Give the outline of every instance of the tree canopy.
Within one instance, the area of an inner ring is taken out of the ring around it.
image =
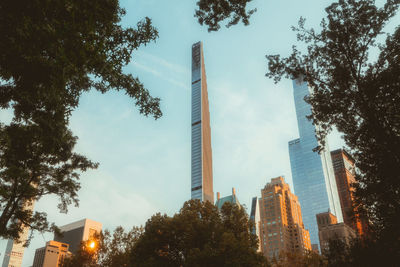
[[[21,226],[25,225],[42,232],[50,229],[45,212],[33,212],[28,207],[45,195],[54,194],[60,198],[59,209],[65,212],[71,203],[78,205],[79,178],[81,173],[99,165],[73,151],[77,140],[69,128],[69,120],[71,113],[79,104],[80,95],[92,89],[105,93],[111,90],[122,91],[132,99],[142,114],[157,119],[162,115],[160,108],[160,99],[151,95],[138,78],[131,74],[123,72],[123,68],[132,60],[132,54],[140,47],[156,40],[159,32],[152,24],[151,19],[146,17],[137,23],[136,27],[121,27],[121,19],[126,13],[117,0],[82,1],[78,0],[59,1],[48,1],[32,0],[23,4],[9,0],[5,0],[0,3],[0,100],[0,109],[10,108],[13,112],[12,122],[8,125],[0,121],[0,236],[4,238],[17,238],[21,232]],[[246,12],[246,4],[252,0],[241,1],[233,0],[222,1],[217,0],[207,1],[200,0],[195,14],[199,19],[200,24],[208,25],[210,30],[217,30],[225,19],[231,19],[227,26],[237,24],[241,19],[247,26],[249,17],[253,11]]]
[[[253,0],[200,0],[196,3],[198,7],[195,12],[195,17],[198,17],[198,22],[202,25],[204,24],[208,26],[208,32],[220,30],[220,23],[228,19],[229,21],[226,25],[226,27],[230,27],[237,24],[242,21],[244,25],[249,25],[249,19],[252,14],[257,11],[255,8],[247,11],[247,6]]]
[[[328,267],[328,261],[322,256],[316,252],[312,251],[309,251],[304,254],[302,253],[293,253],[289,252],[281,251],[278,256],[271,258],[271,265],[275,267]]]
[[[0,123],[0,205],[1,209],[0,222],[0,237],[18,237],[22,224],[41,231],[49,229],[45,213],[33,212],[25,207],[46,194],[56,194],[60,199],[59,207],[63,212],[71,202],[78,203],[77,192],[80,187],[78,181],[80,172],[98,166],[85,157],[72,151],[77,139],[68,128],[69,118],[73,109],[77,107],[82,93],[93,88],[103,93],[112,90],[122,90],[134,100],[141,113],[157,118],[161,116],[158,97],[153,99],[137,78],[123,72],[122,67],[131,61],[132,52],[140,46],[156,39],[157,31],[152,25],[150,19],[146,18],[139,22],[135,28],[122,28],[120,21],[125,12],[119,5],[118,0],[105,0],[90,2],[72,0],[68,1],[33,1],[22,4],[14,1],[1,1],[0,6],[0,34],[2,38],[0,45],[0,108],[12,108],[14,114],[11,124]]]
[[[66,259],[62,267],[116,267],[129,266],[130,254],[133,247],[136,243],[138,239],[143,233],[143,229],[139,227],[134,227],[126,233],[122,226],[118,226],[112,234],[107,230],[93,237],[89,240],[82,243],[80,248],[77,253]],[[91,242],[95,245],[90,246]]]
[[[266,260],[262,255],[257,253],[257,237],[250,232],[250,226],[248,218],[244,210],[235,205],[226,202],[220,211],[209,202],[201,202],[196,199],[185,202],[180,212],[171,217],[165,215],[157,214],[147,221],[143,234],[133,248],[130,266],[266,266]]]
[[[312,120],[318,127],[317,137],[321,140],[321,145],[334,125],[343,135],[344,141],[356,160],[357,174],[356,194],[358,201],[358,210],[364,209],[367,213],[376,237],[386,249],[382,258],[400,257],[400,231],[398,224],[400,213],[400,57],[400,28],[398,24],[393,32],[384,34],[385,26],[398,12],[400,0],[387,0],[382,7],[377,7],[374,0],[339,0],[326,8],[327,17],[320,24],[322,30],[306,29],[304,18],[300,19],[298,27],[293,27],[299,41],[305,43],[306,49],[304,53],[294,46],[291,56],[282,58],[278,55],[267,55],[269,71],[266,75],[278,82],[282,77],[293,78],[302,76],[314,92],[305,100],[312,105]]]
[[[94,239],[96,247],[90,249],[91,240],[84,242],[79,251],[65,262],[64,267],[72,266],[77,267],[83,266],[90,267],[151,266],[268,266],[265,258],[257,252],[257,237],[250,230],[250,223],[248,217],[243,209],[229,203],[224,204],[221,211],[209,202],[201,202],[197,200],[186,201],[179,213],[171,217],[159,213],[151,217],[143,228],[134,227],[130,232],[126,233],[122,227],[117,227],[112,236],[107,230]]]

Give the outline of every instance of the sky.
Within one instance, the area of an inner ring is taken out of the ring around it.
[[[267,67],[266,54],[288,55],[296,42],[296,35],[291,30],[301,16],[307,18],[306,25],[317,28],[325,13],[323,9],[333,1],[319,0],[252,1],[250,7],[257,7],[257,12],[251,17],[249,26],[237,25],[227,29],[223,27],[217,32],[208,33],[206,27],[199,25],[194,17],[195,0],[122,0],[121,5],[127,12],[121,23],[126,26],[135,26],[137,22],[148,15],[159,32],[157,41],[135,51],[132,62],[125,68],[126,72],[137,76],[154,97],[160,97],[163,116],[158,120],[140,115],[132,100],[122,92],[110,92],[103,94],[93,91],[83,94],[78,108],[73,112],[70,124],[73,133],[79,137],[76,151],[99,163],[99,168],[81,174],[80,206],[76,207],[71,206],[67,214],[58,213],[56,197],[43,197],[35,206],[35,210],[47,212],[49,221],[61,226],[84,218],[88,218],[102,223],[104,228],[112,230],[121,225],[126,228],[143,225],[156,212],[172,215],[179,211],[185,201],[190,199],[191,91],[191,45],[199,40],[203,42],[210,108],[214,187],[214,193],[220,192],[222,196],[230,195],[234,186],[239,201],[250,210],[251,198],[260,195],[260,191],[271,178],[284,175],[287,182],[292,186],[288,148],[288,141],[298,138],[298,134],[291,81],[284,79],[277,84],[265,77]],[[25,251],[23,266],[32,266],[35,250],[54,238],[51,233],[43,235],[36,233],[34,239]],[[343,147],[343,142],[337,132],[328,137],[331,150]],[[6,121],[10,118],[10,111],[2,111],[0,115],[0,121]],[[4,254],[6,243],[3,239],[0,243],[1,261]]]

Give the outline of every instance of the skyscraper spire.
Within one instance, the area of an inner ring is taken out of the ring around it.
[[[203,45],[201,41],[192,45],[192,101],[191,134],[192,138],[191,145],[191,198],[214,203],[213,183],[212,162],[211,136],[210,119],[207,86],[205,69],[203,51]]]

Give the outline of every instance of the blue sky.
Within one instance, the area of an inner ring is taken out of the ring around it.
[[[267,70],[265,54],[289,54],[292,44],[296,44],[296,35],[290,30],[291,25],[296,25],[300,15],[307,18],[307,25],[317,27],[324,14],[324,8],[332,1],[318,0],[253,1],[252,6],[259,10],[253,15],[249,26],[238,25],[228,29],[224,27],[218,32],[208,33],[205,27],[199,25],[194,17],[195,0],[125,0],[120,4],[128,10],[122,24],[133,26],[145,16],[150,17],[159,31],[158,41],[138,49],[126,70],[139,78],[154,96],[160,97],[163,117],[156,121],[139,114],[132,100],[121,92],[111,92],[103,95],[93,91],[82,95],[79,108],[72,113],[71,128],[79,138],[76,150],[101,164],[98,169],[86,172],[81,177],[80,208],[70,207],[68,214],[60,214],[57,209],[57,199],[53,197],[44,198],[36,204],[36,210],[48,212],[48,219],[62,225],[84,218],[89,218],[103,223],[103,228],[114,229],[118,224],[128,228],[143,224],[156,212],[174,214],[190,196],[190,87],[191,45],[199,40],[203,41],[210,104],[214,182],[214,192],[221,192],[221,196],[230,195],[232,187],[236,188],[239,201],[250,208],[251,198],[260,195],[260,190],[272,178],[283,174],[291,184],[291,176],[287,142],[298,137],[291,82],[287,79],[277,84],[263,76]],[[35,238],[25,253],[23,266],[31,266],[35,249],[52,239],[52,234],[35,234]],[[332,150],[343,146],[338,134],[334,134],[329,141]],[[0,119],[6,121],[10,114],[2,111]],[[1,259],[4,254],[5,240],[0,245]]]

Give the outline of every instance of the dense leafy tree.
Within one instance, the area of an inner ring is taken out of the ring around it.
[[[214,205],[209,202],[201,202],[197,200],[186,201],[181,211],[172,217],[166,215],[156,214],[146,223],[143,234],[133,248],[131,258],[131,266],[266,266],[266,261],[264,257],[256,252],[257,248],[257,237],[250,232],[250,227],[248,218],[244,210],[228,203],[224,204],[220,212]]]
[[[22,225],[27,225],[34,229],[41,231],[49,230],[49,225],[43,212],[34,213],[27,207],[47,194],[56,194],[60,200],[59,208],[64,212],[71,203],[78,204],[77,192],[80,187],[78,180],[80,173],[98,166],[83,156],[72,151],[78,139],[68,128],[70,114],[78,105],[81,94],[92,89],[105,93],[110,90],[122,91],[133,99],[140,112],[146,116],[150,115],[157,119],[162,115],[159,105],[159,99],[151,96],[137,77],[123,72],[123,67],[131,61],[133,52],[141,46],[156,40],[158,33],[148,17],[139,22],[136,27],[122,27],[120,22],[126,11],[120,7],[118,0],[83,1],[77,0],[58,0],[50,1],[32,0],[22,4],[17,1],[5,0],[0,2],[0,109],[11,108],[14,114],[11,124],[7,125],[0,122],[0,236],[6,238],[18,238]],[[229,26],[238,23],[241,19],[247,26],[249,17],[253,11],[246,12],[246,4],[252,0],[205,1],[199,0],[196,14],[200,23],[208,25],[210,30],[217,30],[221,21],[230,18]]]
[[[60,198],[60,210],[65,211],[68,204],[78,203],[77,192],[79,188],[79,173],[98,165],[72,151],[77,139],[68,128],[68,121],[72,110],[78,106],[80,95],[84,92],[94,88],[104,93],[112,89],[125,91],[127,95],[133,98],[141,113],[157,118],[162,115],[159,106],[159,99],[151,97],[148,92],[139,81],[130,74],[123,73],[122,69],[131,59],[132,52],[140,46],[154,40],[158,36],[148,17],[138,23],[136,28],[123,28],[119,23],[125,12],[116,0],[86,1],[42,1],[36,0],[23,3],[5,0],[0,2],[0,34],[2,38],[0,45],[0,108],[12,108],[14,114],[11,125],[0,124],[0,237],[18,237],[22,225],[27,225],[36,230],[49,230],[45,213],[33,213],[25,206],[45,195],[54,194]]]
[[[64,258],[64,261],[60,263],[62,267],[100,267],[97,260],[99,253],[99,245],[101,242],[102,237],[99,236],[87,241],[81,243],[81,246],[78,251],[74,254],[70,254]]]
[[[87,241],[82,243],[81,247],[76,254],[67,259],[63,265],[63,267],[117,267],[129,266],[130,253],[134,245],[143,232],[142,228],[135,227],[130,231],[126,233],[122,227],[117,227],[112,234],[107,230],[99,235]]]
[[[333,240],[329,242],[329,249],[325,252],[325,256],[328,262],[328,267],[367,267],[384,266],[393,267],[398,266],[398,262],[394,261],[393,257],[387,257],[386,247],[382,246],[379,242],[366,238],[368,239],[355,239],[348,244],[340,240]]]
[[[269,71],[267,76],[278,81],[283,77],[303,77],[313,89],[313,94],[306,99],[312,106],[314,123],[319,125],[318,137],[322,141],[334,125],[342,134],[356,161],[357,175],[356,195],[358,199],[359,208],[364,208],[373,224],[372,229],[383,248],[381,258],[400,259],[400,229],[398,225],[400,218],[400,29],[398,25],[393,32],[384,36],[384,26],[397,14],[400,0],[387,0],[382,7],[377,7],[374,0],[340,0],[326,8],[327,18],[321,21],[321,31],[305,28],[305,19],[300,19],[299,26],[293,29],[297,32],[298,40],[306,43],[307,51],[302,54],[295,46],[292,54],[285,59],[276,54],[268,56]]]
[[[229,27],[238,23],[242,21],[244,25],[248,25],[250,16],[257,10],[255,9],[247,10],[247,5],[253,0],[200,0],[196,3],[198,7],[195,12],[195,17],[197,17],[200,24],[202,25],[204,24],[208,26],[208,31],[216,31],[220,29],[220,22],[221,22],[229,18],[229,22],[225,26]]]
[[[327,261],[324,257],[313,251],[308,251],[307,253],[303,254],[298,253],[282,252],[276,257],[274,257],[271,261],[272,266],[275,267],[325,267],[329,266]]]
[[[37,212],[33,213],[31,207],[33,201],[38,199],[42,196],[55,193],[60,199],[59,209],[66,210],[67,205],[73,201],[77,202],[77,192],[80,187],[77,181],[79,176],[78,171],[84,171],[88,168],[93,168],[98,165],[71,151],[76,142],[76,137],[64,126],[56,128],[52,128],[51,122],[46,121],[43,115],[41,125],[32,122],[22,123],[12,123],[7,126],[0,124],[0,177],[1,181],[0,188],[0,203],[1,207],[0,226],[0,236],[13,238],[19,236],[21,229],[21,224],[27,225],[34,229],[43,231],[49,229],[45,213]]]

